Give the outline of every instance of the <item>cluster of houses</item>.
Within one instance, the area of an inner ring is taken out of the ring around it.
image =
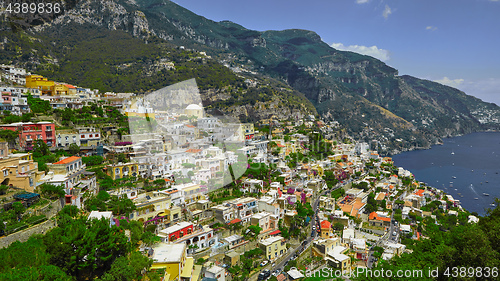
[[[110,195],[130,199],[136,207],[125,219],[156,225],[156,232],[162,242],[144,250],[153,260],[152,269],[163,270],[165,280],[224,281],[228,273],[226,268],[237,264],[242,253],[249,250],[248,226],[258,226],[261,230],[256,236],[257,246],[263,250],[264,261],[276,262],[283,258],[290,249],[289,240],[285,239],[279,229],[280,222],[287,228],[297,214],[296,205],[318,202],[316,218],[309,218],[317,233],[309,253],[331,266],[346,272],[357,266],[367,266],[370,245],[380,245],[385,249],[382,258],[389,259],[406,251],[406,246],[393,239],[388,239],[395,219],[385,209],[393,209],[396,200],[404,201],[400,216],[411,223],[397,225],[397,232],[419,240],[421,235],[417,230],[418,221],[411,221],[412,215],[436,219],[434,215],[421,209],[429,202],[440,201],[439,207],[454,216],[459,213],[449,208],[458,207],[461,211],[460,202],[438,190],[416,182],[410,172],[400,168],[396,172],[383,168],[393,163],[390,157],[381,157],[365,143],[344,143],[330,140],[339,123],[316,121],[313,115],[293,121],[278,121],[275,117],[260,122],[271,125],[268,133],[258,132],[251,123],[230,122],[213,116],[207,116],[202,106],[196,102],[171,106],[165,100],[133,97],[129,94],[106,93],[101,96],[95,91],[52,81],[11,66],[0,65],[1,76],[17,85],[0,87],[2,98],[0,108],[18,114],[29,111],[26,100],[28,94],[50,101],[54,108],[66,107],[77,108],[87,103],[102,99],[119,108],[129,117],[131,135],[122,135],[120,141],[111,145],[106,137],[113,129],[88,127],[58,130],[53,122],[23,122],[0,125],[0,129],[19,132],[17,143],[21,148],[30,148],[36,140],[43,140],[50,148],[67,147],[76,143],[84,155],[126,154],[126,161],[107,165],[102,169],[114,180],[130,177],[164,181],[164,189],[147,192],[136,186],[122,187],[109,191]],[[66,193],[64,203],[84,208],[86,199],[98,192],[99,188],[95,174],[88,171],[80,156],[63,157],[54,163],[48,163],[48,173],[40,171],[31,153],[11,153],[7,142],[0,142],[0,184],[17,187],[33,193],[43,183],[63,185]],[[291,156],[308,155],[311,146],[309,136],[295,131],[298,126],[319,128],[326,139],[323,143],[331,153],[324,159],[311,159],[297,164]],[[248,159],[255,163],[274,164],[280,181],[240,178],[248,166]],[[209,193],[239,178],[239,187],[244,196],[215,204],[209,200]],[[327,171],[340,181],[339,185],[345,192],[335,198],[325,192],[328,188],[324,175]],[[119,218],[108,212],[93,211],[88,218],[108,218],[111,225],[119,223]],[[380,206],[384,202],[386,206],[367,214],[371,196]],[[247,233],[230,233],[219,226],[241,226]],[[298,273],[293,270],[288,275],[280,274],[277,280],[294,279]],[[203,254],[209,262],[196,266],[194,257]],[[477,218],[471,215],[469,222],[477,222]],[[411,179],[410,185],[404,183],[403,179]]]

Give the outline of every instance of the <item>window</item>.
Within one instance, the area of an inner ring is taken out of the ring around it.
[[[83,135],[81,135],[81,138],[85,138],[85,136]]]

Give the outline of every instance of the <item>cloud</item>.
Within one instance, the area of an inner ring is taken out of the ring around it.
[[[435,82],[452,87],[457,88],[458,88],[463,84],[465,80],[463,79],[452,79],[454,80],[447,78],[449,77],[445,77],[443,78],[438,80],[434,80],[434,82]]]
[[[500,105],[500,78],[492,78],[470,79],[451,79],[445,76],[444,78],[432,81],[456,88],[466,93],[466,94],[474,96],[486,102],[496,103],[494,104]]]
[[[426,30],[434,31],[438,29],[437,27],[433,26],[428,26],[427,25]]]
[[[364,4],[369,2],[371,0],[356,0],[356,3],[359,4]]]
[[[382,61],[388,61],[390,58],[390,53],[388,50],[380,49],[376,46],[371,46],[371,47],[355,45],[345,46],[344,44],[340,43],[332,43],[330,46],[338,50],[345,51],[349,51],[358,53],[374,57]]]
[[[385,19],[387,19],[390,14],[392,14],[392,12],[391,8],[387,5],[385,5],[385,8],[382,14]]]

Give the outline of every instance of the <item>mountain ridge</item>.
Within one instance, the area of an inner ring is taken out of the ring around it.
[[[121,1],[103,1],[88,0],[78,3],[74,8],[50,22],[32,29],[36,33],[72,22],[82,21],[112,30],[122,30],[147,41],[164,40],[170,44],[205,52],[221,63],[230,67],[245,70],[260,77],[281,80],[302,94],[312,103],[323,118],[336,120],[346,127],[354,137],[363,140],[374,140],[374,148],[391,153],[422,147],[428,147],[443,138],[478,131],[499,128],[500,108],[496,105],[483,102],[456,89],[406,75],[400,76],[396,69],[374,58],[356,53],[336,50],[324,42],[315,32],[301,29],[258,31],[251,30],[230,21],[215,22],[198,15],[170,1],[154,0]]]

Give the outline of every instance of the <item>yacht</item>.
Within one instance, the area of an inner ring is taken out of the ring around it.
[[[487,193],[483,193],[483,196],[489,196],[489,194]]]
[[[454,179],[456,179],[456,176],[451,177]]]

